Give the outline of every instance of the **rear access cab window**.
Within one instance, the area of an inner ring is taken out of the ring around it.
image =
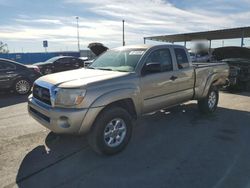
[[[181,69],[189,67],[189,63],[187,55],[185,50],[181,48],[176,48],[174,49],[175,53],[177,62],[178,69]]]

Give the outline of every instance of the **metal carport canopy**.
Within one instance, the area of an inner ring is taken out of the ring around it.
[[[172,42],[170,43],[177,42],[182,42],[196,40],[216,40],[242,38],[246,38],[250,37],[250,27],[242,27],[240,28],[233,28],[229,29],[217,30],[201,32],[188,33],[180,34],[167,35],[157,36],[144,37],[144,40],[150,40],[166,42]]]

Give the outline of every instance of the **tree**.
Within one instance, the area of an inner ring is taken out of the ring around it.
[[[7,44],[2,42],[1,40],[0,43],[0,53],[8,53],[9,52],[8,47],[8,45]]]

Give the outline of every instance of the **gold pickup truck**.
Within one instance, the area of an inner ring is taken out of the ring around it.
[[[124,149],[130,139],[134,122],[139,117],[145,114],[183,103],[192,100],[198,100],[198,106],[202,113],[213,113],[216,109],[219,97],[218,89],[226,83],[229,72],[228,64],[222,63],[211,63],[191,64],[189,55],[183,46],[173,45],[161,45],[151,46],[139,45],[122,47],[109,50],[97,58],[89,67],[76,70],[68,71],[44,76],[35,81],[32,94],[29,96],[28,105],[28,110],[31,116],[54,133],[86,135],[90,145],[96,152],[109,155],[114,154]]]

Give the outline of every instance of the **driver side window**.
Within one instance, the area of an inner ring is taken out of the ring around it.
[[[172,71],[173,69],[172,59],[171,54],[169,49],[158,49],[160,50],[156,50],[151,53],[148,57],[146,61],[146,65],[148,63],[160,63],[161,67],[161,72],[163,72]]]

